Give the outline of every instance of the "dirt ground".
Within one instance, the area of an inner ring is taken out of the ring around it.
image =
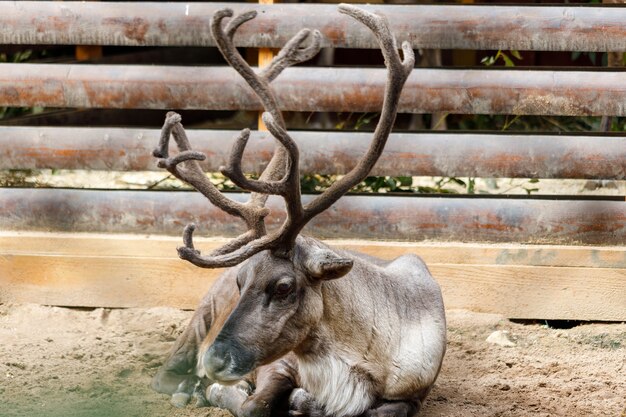
[[[215,409],[176,409],[170,405],[166,396],[152,392],[149,387],[151,377],[162,362],[172,343],[191,316],[190,312],[166,308],[111,310],[104,309],[86,310],[30,305],[0,305],[0,416],[91,417],[117,416],[184,417],[194,416],[227,417],[228,413]],[[450,310],[448,350],[440,377],[423,410],[421,416],[624,416],[626,404],[626,324],[584,324],[568,330],[553,329],[541,324],[518,324],[497,316]],[[496,330],[507,330],[516,346],[504,347],[486,342],[487,337]]]

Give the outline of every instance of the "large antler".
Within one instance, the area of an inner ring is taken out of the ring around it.
[[[350,172],[334,183],[319,196],[304,207],[302,217],[293,222],[293,226],[286,230],[285,242],[287,242],[287,248],[295,242],[296,236],[311,219],[329,207],[352,188],[365,179],[381,155],[394,124],[401,92],[406,81],[414,66],[415,60],[414,54],[410,44],[406,41],[402,43],[403,59],[399,56],[396,41],[389,28],[386,17],[368,12],[352,5],[340,4],[339,11],[350,16],[364,24],[374,33],[380,46],[388,72],[381,114],[373,135],[373,139],[367,152]]]
[[[192,185],[220,209],[245,221],[248,230],[234,240],[203,257],[193,246],[193,235],[196,226],[191,224],[186,227],[183,235],[184,247],[178,248],[179,256],[199,266],[211,268],[233,266],[264,249],[268,241],[264,221],[269,211],[264,205],[267,199],[267,193],[253,193],[248,203],[242,203],[231,200],[222,195],[206,176],[198,162],[207,158],[202,152],[193,151],[183,128],[180,115],[169,112],[162,129],[159,147],[152,153],[159,158],[158,165],[166,169],[177,178]],[[244,79],[258,96],[265,109],[283,129],[284,121],[269,83],[273,80],[287,67],[307,60],[316,55],[320,48],[321,35],[318,31],[302,30],[291,39],[267,67],[257,75],[243,59],[233,44],[233,37],[238,27],[256,16],[255,11],[242,14],[230,19],[225,29],[221,27],[223,19],[234,15],[231,9],[221,9],[212,17],[211,26],[212,33],[221,52],[227,61]],[[283,177],[287,177],[288,158],[287,149],[279,144],[268,165],[261,175],[259,181],[272,184]],[[234,149],[239,146],[242,152],[249,135],[249,130],[245,129],[236,140]],[[176,156],[168,157],[169,137],[173,136],[179,150]],[[303,45],[311,37],[308,47]],[[234,167],[240,166],[235,162]]]
[[[366,177],[381,154],[394,123],[401,90],[414,65],[414,54],[407,42],[402,45],[404,60],[399,57],[395,40],[389,29],[385,18],[349,5],[339,5],[339,11],[352,17],[369,27],[378,39],[389,72],[381,116],[375,131],[373,140],[368,151],[351,171],[305,207],[301,204],[299,178],[299,154],[296,144],[286,131],[284,120],[269,85],[286,67],[309,59],[318,52],[321,36],[318,31],[314,31],[310,45],[306,47],[301,46],[312,33],[307,29],[300,31],[280,52],[268,67],[256,75],[237,51],[232,41],[235,32],[240,25],[256,16],[256,12],[248,12],[235,17],[222,30],[222,19],[234,15],[230,9],[219,10],[212,18],[211,29],[220,50],[229,64],[240,74],[256,93],[264,107],[263,121],[279,144],[268,166],[258,180],[248,179],[241,170],[241,162],[250,131],[244,129],[234,143],[228,164],[220,170],[238,186],[253,192],[250,201],[244,204],[232,201],[219,193],[202,171],[198,162],[206,158],[203,154],[192,150],[180,122],[180,116],[169,112],[162,133],[160,147],[153,153],[160,158],[159,165],[165,168],[178,178],[193,185],[214,204],[223,210],[244,220],[248,227],[248,231],[223,247],[203,257],[194,247],[192,239],[194,225],[187,226],[183,238],[185,246],[177,249],[181,258],[188,260],[198,266],[210,268],[232,266],[263,250],[271,250],[278,256],[289,256],[298,234],[308,221],[331,205]],[[264,206],[268,195],[280,195],[285,201],[287,209],[287,218],[281,227],[269,235],[265,234],[264,218],[269,212]],[[174,137],[180,152],[170,159],[167,152],[170,132]]]

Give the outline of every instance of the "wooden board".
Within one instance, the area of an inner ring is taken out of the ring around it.
[[[485,244],[450,242],[443,243],[427,242],[386,242],[366,240],[344,240],[334,239],[326,241],[335,246],[364,253],[385,259],[389,259],[406,254],[415,254],[421,257],[429,264],[455,264],[478,265],[567,267],[594,268],[609,268],[626,269],[626,246],[575,246],[553,245]],[[0,253],[19,255],[65,256],[68,255],[89,257],[95,255],[117,257],[137,257],[171,259],[179,260],[175,248],[183,243],[181,237],[146,235],[73,233],[19,232],[0,231]],[[216,248],[225,242],[226,238],[209,238],[195,237],[194,241],[200,250],[207,252]]]
[[[443,289],[446,308],[461,308],[500,314],[513,318],[568,319],[626,321],[626,247],[581,247],[505,245],[423,244],[353,241],[331,241],[333,245],[358,250],[389,259],[405,253],[415,253],[423,257]],[[179,243],[174,238],[124,235],[91,235],[2,232],[0,236],[0,302],[30,302],[56,305],[98,307],[141,307],[163,305],[192,309],[221,271],[199,269],[176,257],[174,247]],[[220,239],[198,241],[200,248],[208,249],[224,242]]]

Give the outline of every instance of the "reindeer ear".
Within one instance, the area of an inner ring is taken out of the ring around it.
[[[305,267],[310,276],[323,280],[327,280],[339,278],[347,274],[352,268],[353,264],[353,260],[339,256],[339,255],[327,248],[315,248],[309,253],[305,263]]]

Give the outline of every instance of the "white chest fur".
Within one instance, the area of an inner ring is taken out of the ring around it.
[[[322,356],[311,355],[304,358],[299,358],[299,371],[302,387],[317,399],[320,404],[324,406],[327,413],[335,417],[353,416],[358,415],[371,408],[374,398],[371,387],[366,380],[356,373],[352,372],[351,367],[346,361],[340,358],[326,355]]]

